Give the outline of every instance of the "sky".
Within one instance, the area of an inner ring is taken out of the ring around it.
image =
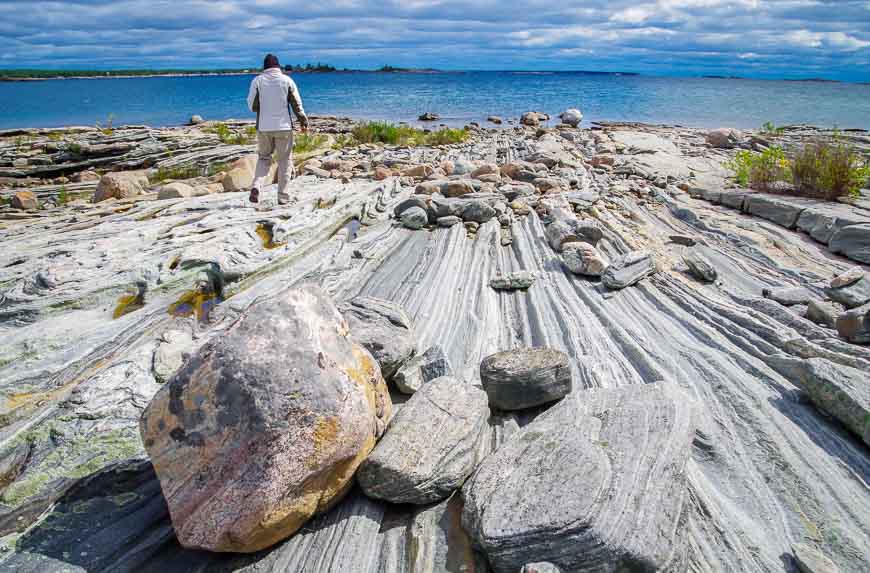
[[[768,78],[821,78],[870,82],[870,0],[660,0],[644,1],[474,0],[461,2],[452,0],[338,0],[334,1],[228,0],[86,0],[58,1],[0,0],[0,68],[99,69],[196,69],[258,67],[266,51],[278,54],[283,63],[323,62],[340,67],[370,69],[385,65],[463,70],[583,70],[635,72],[658,75],[731,75]]]

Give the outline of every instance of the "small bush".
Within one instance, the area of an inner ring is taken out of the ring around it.
[[[798,189],[805,194],[823,197],[831,201],[844,196],[857,196],[860,190],[870,177],[870,165],[859,152],[836,137],[833,141],[819,141],[808,144],[799,149],[795,155],[792,167],[793,182]]]
[[[47,136],[50,141],[54,142],[58,142],[62,140],[64,135],[60,132],[50,132]]]
[[[351,134],[340,134],[335,137],[335,139],[331,149],[340,150],[345,148],[352,147],[359,145],[359,144]]]
[[[742,186],[764,191],[770,190],[775,182],[789,180],[790,168],[790,163],[781,147],[773,146],[760,153],[755,153],[744,150],[738,152],[734,159],[726,165],[735,172],[735,179]]]
[[[762,133],[768,135],[782,135],[784,132],[784,128],[776,126],[773,122],[768,121],[763,124],[761,130]]]
[[[66,187],[61,187],[58,192],[57,201],[56,201],[58,205],[62,205],[66,204],[69,200],[69,196]]]
[[[360,143],[378,143],[409,146],[424,145],[443,145],[462,142],[468,138],[469,134],[465,129],[451,129],[447,128],[433,132],[428,132],[408,126],[398,126],[383,122],[367,122],[356,125],[352,132],[353,139]]]
[[[66,150],[71,153],[77,155],[81,155],[82,151],[82,146],[79,144],[74,142],[66,144]]]
[[[321,135],[305,133],[295,135],[293,144],[294,152],[299,153],[307,153],[315,150],[322,146],[326,143],[327,138]]]
[[[98,121],[96,124],[96,128],[100,130],[104,136],[110,136],[114,134],[113,123],[115,118],[114,114],[110,113],[107,117],[107,120],[105,126],[101,125]]]
[[[216,123],[206,131],[216,134],[221,142],[225,144],[238,145],[248,145],[253,144],[256,140],[256,126],[248,126],[241,132],[232,131],[225,123]]]
[[[189,165],[187,166],[165,167],[159,168],[157,172],[148,179],[153,183],[157,183],[169,180],[185,180],[203,175],[203,170],[196,166]]]

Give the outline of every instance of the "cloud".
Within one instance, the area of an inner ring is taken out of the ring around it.
[[[7,67],[82,68],[175,68],[254,67],[268,51],[280,54],[284,62],[324,61],[341,67],[428,66],[449,69],[569,69],[614,70],[677,75],[719,74],[782,77],[824,76],[843,79],[870,81],[870,3],[865,0],[596,0],[555,3],[550,0],[345,0],[312,3],[299,0],[153,0],[84,0],[62,1],[0,0],[0,64]]]

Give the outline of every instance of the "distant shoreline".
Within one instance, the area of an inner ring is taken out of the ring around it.
[[[51,70],[41,73],[36,70],[0,70],[0,82],[27,82],[61,80],[131,79],[136,78],[177,77],[206,77],[255,75],[260,73],[260,69],[243,69],[244,70],[210,71],[206,70],[198,71],[149,70],[135,71],[124,70],[110,71],[93,71],[89,70],[75,71]],[[286,69],[284,71],[289,74],[317,74],[334,73],[338,74],[359,73],[381,73],[385,74],[398,73],[430,74],[445,73],[440,70],[428,69],[394,68],[386,65],[383,69],[372,70],[336,69],[331,67]],[[25,72],[34,72],[30,75],[8,75],[12,73],[22,74]]]

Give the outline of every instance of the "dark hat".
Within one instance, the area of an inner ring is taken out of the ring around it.
[[[264,69],[275,68],[279,68],[281,67],[279,62],[278,57],[272,54],[267,54],[264,59],[264,63],[263,67]]]

